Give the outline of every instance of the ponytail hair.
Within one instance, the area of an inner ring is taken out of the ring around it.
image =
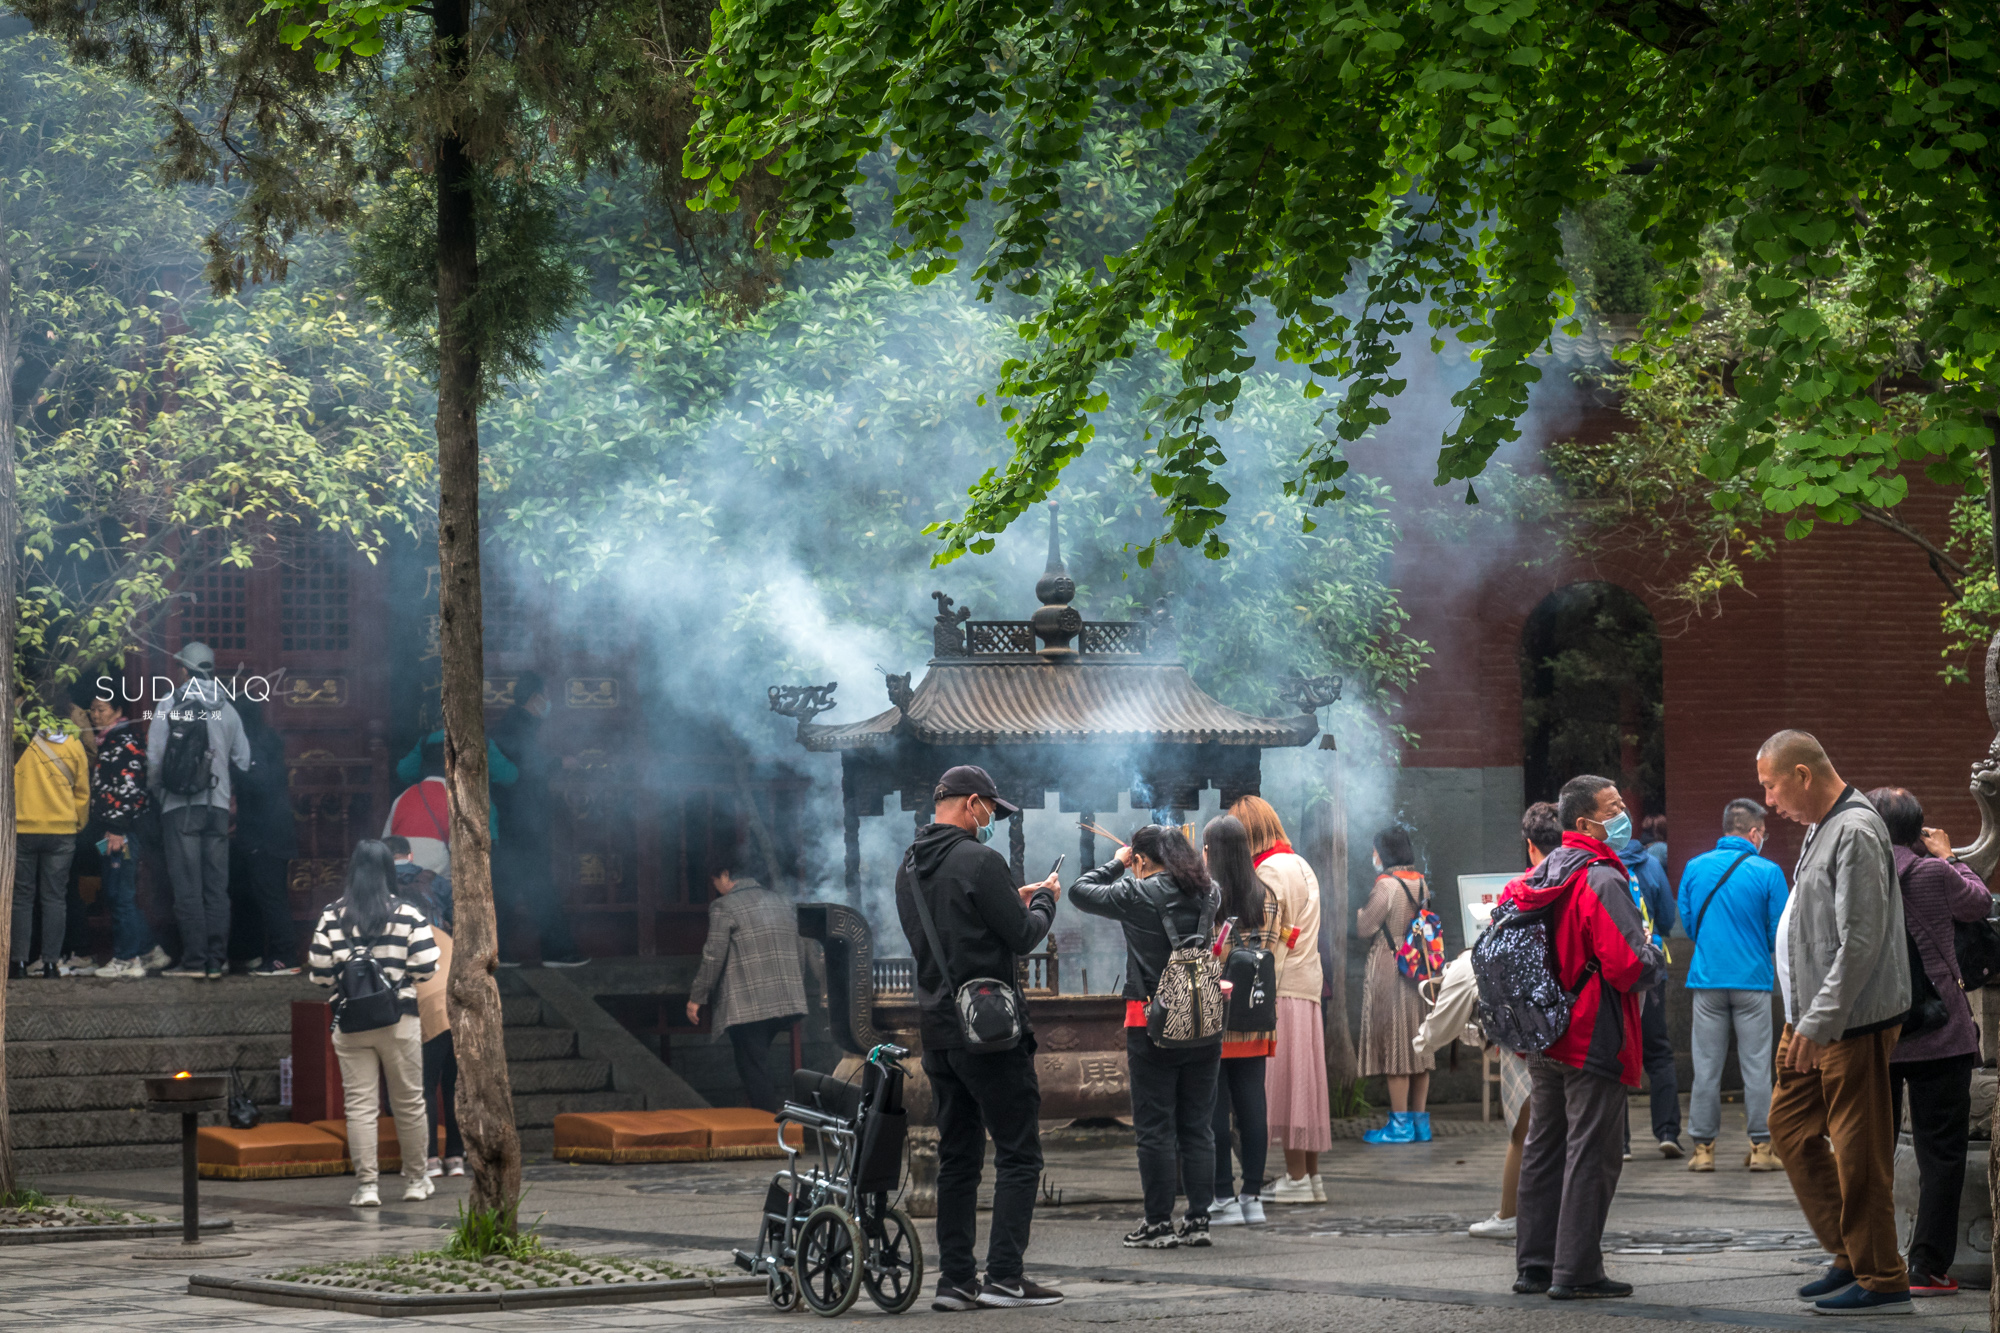
[[[1142,854],[1161,867],[1184,896],[1193,896],[1207,892],[1210,880],[1203,864],[1179,828],[1154,824],[1142,827],[1133,834],[1131,844],[1133,851]]]

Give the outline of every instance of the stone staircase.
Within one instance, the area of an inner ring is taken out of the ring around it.
[[[75,1172],[174,1166],[178,1160],[179,1118],[146,1113],[140,1077],[183,1070],[218,1074],[234,1067],[267,1120],[285,1119],[289,1110],[279,1105],[279,1060],[290,1053],[290,1002],[325,999],[327,992],[304,980],[233,977],[217,982],[156,978],[140,980],[73,978],[16,982],[8,986],[6,1028],[7,1097],[17,1163],[27,1181]],[[578,1055],[578,1035],[516,975],[500,974],[510,1076],[525,1151],[545,1154],[552,1145],[552,1119],[561,1112],[644,1109],[643,1093],[613,1091],[610,1063]]]

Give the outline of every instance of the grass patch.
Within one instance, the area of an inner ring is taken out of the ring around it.
[[[36,1229],[72,1226],[100,1226],[153,1224],[161,1220],[152,1216],[79,1201],[70,1195],[61,1203],[57,1203],[44,1193],[29,1186],[20,1186],[0,1198],[0,1229]]]

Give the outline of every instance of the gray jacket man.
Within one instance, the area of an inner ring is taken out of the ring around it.
[[[1821,1044],[1901,1026],[1912,1000],[1903,908],[1888,832],[1882,818],[1859,792],[1848,786],[1832,810],[1808,831],[1795,871],[1793,891],[1781,928],[1778,963],[1788,1019],[1794,1030]]]
[[[688,1007],[690,1021],[697,1021],[698,1008],[715,997],[711,1028],[727,1031],[750,1104],[769,1111],[777,1110],[782,1100],[765,1066],[771,1041],[806,1013],[801,956],[804,948],[792,903],[750,878],[737,879],[726,869],[712,876],[711,884],[719,896],[710,905],[709,929],[701,965],[691,986]]]
[[[238,715],[214,678],[214,654],[201,642],[189,642],[174,656],[190,676],[163,707],[156,708],[148,733],[148,784],[161,809],[165,857],[183,944],[180,959],[167,975],[218,978],[226,972],[229,925],[228,846],[232,798],[230,764],[248,771],[253,763],[250,748]],[[192,793],[166,790],[164,776],[172,714],[204,721],[207,733],[207,784]]]
[[[1808,828],[1777,937],[1777,975],[1788,1019],[1778,1049],[1779,1075],[1769,1114],[1772,1148],[1782,1161],[1803,1213],[1832,1262],[1824,1275],[1797,1292],[1821,1314],[1905,1313],[1911,1308],[1908,1272],[1900,1251],[1893,1187],[1896,1135],[1889,1064],[1911,1002],[1910,955],[1888,829],[1873,805],[1840,777],[1818,740],[1803,731],[1782,731],[1768,739],[1757,754],[1757,772],[1770,807]]]

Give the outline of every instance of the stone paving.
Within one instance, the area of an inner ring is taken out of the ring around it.
[[[1638,1159],[1627,1165],[1610,1224],[1611,1272],[1638,1287],[1634,1299],[1569,1307],[1511,1294],[1512,1245],[1469,1239],[1462,1227],[1492,1212],[1505,1141],[1498,1127],[1448,1107],[1454,1133],[1427,1145],[1379,1148],[1344,1139],[1321,1162],[1331,1201],[1325,1206],[1275,1209],[1265,1228],[1219,1229],[1210,1250],[1133,1252],[1117,1243],[1137,1212],[1137,1182],[1130,1145],[1114,1132],[1072,1134],[1053,1144],[1029,1262],[1030,1274],[1065,1289],[1070,1299],[1055,1309],[982,1313],[980,1321],[1034,1320],[1037,1333],[1159,1319],[1263,1330],[1569,1330],[1643,1319],[1645,1328],[1826,1327],[1790,1296],[1823,1257],[1804,1230],[1784,1176],[1744,1173],[1740,1110],[1727,1107],[1718,1172],[1698,1177],[1649,1149],[1644,1101],[1632,1104]],[[780,1314],[758,1299],[717,1299],[582,1310],[386,1319],[262,1307],[186,1295],[186,1267],[133,1261],[131,1241],[0,1249],[0,1329],[245,1329],[375,1330],[402,1325],[524,1330],[811,1326],[811,1314]],[[728,1247],[748,1240],[772,1162],[586,1167],[542,1161],[529,1165],[524,1216],[541,1216],[548,1239],[567,1248],[726,1269]],[[346,1208],[349,1177],[260,1182],[204,1182],[204,1209],[233,1217],[248,1257],[204,1263],[202,1269],[247,1277],[290,1265],[431,1247],[467,1192],[464,1181],[447,1181],[432,1200],[365,1211]],[[49,1178],[43,1189],[175,1214],[178,1181],[164,1170]],[[1986,1293],[1923,1301],[1901,1327],[1935,1330],[1986,1329]],[[924,1301],[898,1325],[914,1332],[959,1319],[930,1313]],[[882,1324],[865,1296],[845,1319]]]

